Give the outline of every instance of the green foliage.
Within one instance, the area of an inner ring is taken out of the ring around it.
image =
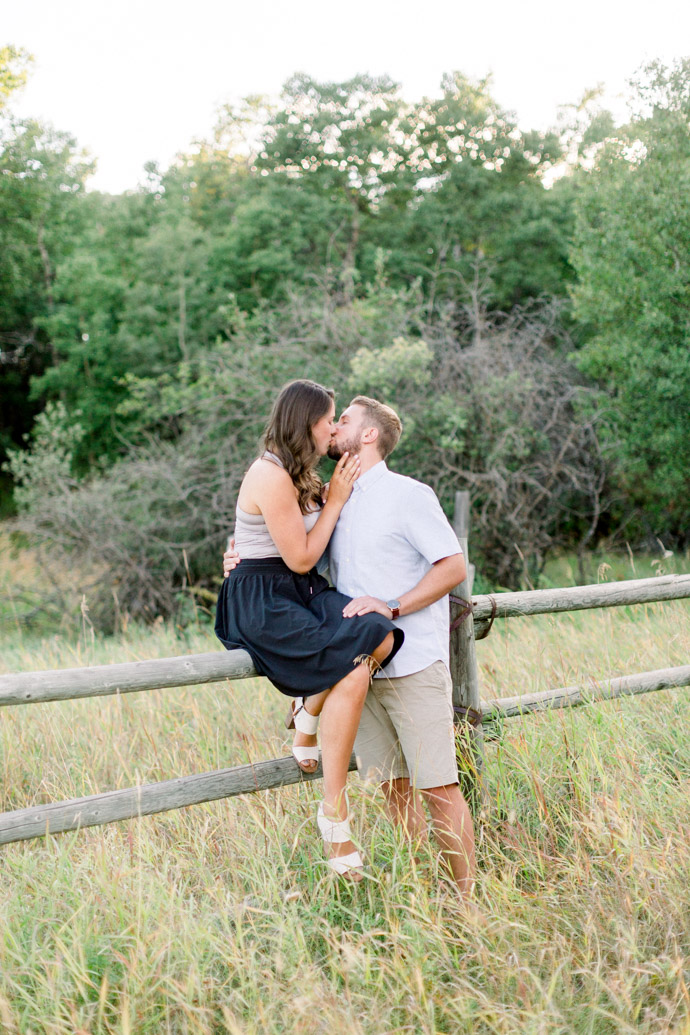
[[[117,406],[127,395],[126,377],[163,375],[174,370],[178,364],[213,346],[223,327],[222,305],[228,298],[221,288],[214,289],[208,272],[210,251],[208,234],[192,222],[183,210],[178,219],[152,212],[153,198],[90,199],[95,217],[77,250],[63,263],[56,278],[54,311],[40,322],[53,341],[57,362],[32,383],[35,396],[63,398],[70,409],[80,410],[87,435],[79,455],[81,465],[118,454],[126,423],[117,420]]]
[[[230,304],[225,310],[230,339],[187,359],[165,374],[128,374],[120,384],[124,394],[112,417],[127,429],[127,452],[109,467],[76,479],[65,469],[63,484],[42,482],[21,519],[21,527],[65,558],[78,556],[83,568],[102,574],[89,599],[93,621],[109,627],[124,612],[149,619],[179,610],[181,586],[195,585],[202,601],[212,599],[217,584],[221,549],[234,523],[234,506],[241,478],[257,451],[260,435],[279,385],[305,375],[334,386],[341,406],[355,393],[365,391],[397,406],[404,420],[404,436],[391,461],[395,469],[434,485],[449,512],[456,487],[468,485],[473,493],[477,546],[475,557],[486,579],[506,585],[519,583],[527,570],[535,578],[550,547],[561,540],[564,522],[573,538],[584,535],[600,502],[606,470],[597,453],[595,424],[578,413],[578,400],[584,393],[562,355],[557,308],[539,310],[497,325],[479,308],[480,327],[468,324],[459,335],[447,320],[423,321],[418,293],[392,290],[381,283],[369,296],[344,304],[322,289],[292,293],[284,303],[263,304],[251,315]],[[32,466],[15,458],[15,475],[25,496],[32,491]]]
[[[412,392],[428,387],[431,377],[430,367],[433,359],[433,352],[423,340],[407,340],[402,337],[396,337],[391,345],[375,350],[368,348],[359,349],[352,358],[350,366],[351,370],[348,383],[353,392],[357,392],[360,385],[377,385],[379,394],[390,395],[396,387],[408,386]]]
[[[56,358],[52,343],[40,326],[40,321],[55,308],[55,270],[72,248],[82,226],[81,194],[89,168],[73,139],[30,120],[20,121],[7,118],[0,125],[0,314],[0,464],[12,445],[20,445],[41,407],[29,399],[29,385],[32,378],[42,373]]]
[[[283,380],[306,373],[343,390],[383,395],[402,411],[406,430],[394,463],[440,489],[447,509],[456,486],[469,483],[481,518],[484,576],[511,585],[538,574],[548,550],[559,542],[577,550],[639,506],[642,527],[682,537],[686,528],[688,343],[687,212],[682,203],[688,174],[687,67],[651,69],[637,86],[642,110],[619,132],[591,90],[567,114],[557,134],[523,132],[493,97],[490,79],[473,80],[457,72],[444,77],[439,94],[410,103],[388,77],[357,76],[340,84],[294,75],[273,107],[259,96],[222,110],[213,137],[163,171],[150,164],[142,188],[119,198],[83,193],[88,167],[70,139],[30,123],[3,123],[0,189],[0,450],[20,446],[37,412],[58,400],[79,434],[73,442],[71,508],[88,498],[92,481],[122,520],[110,558],[120,557],[129,526],[144,529],[131,570],[148,565],[142,545],[160,522],[166,544],[151,562],[156,589],[135,605],[143,613],[168,612],[176,592],[158,573],[182,580],[182,543],[194,577],[208,587],[214,567],[209,544],[222,538],[238,473],[251,457],[268,402]],[[579,321],[574,336],[581,373],[600,382],[597,398],[565,359],[572,323],[565,297],[574,275],[570,252],[576,212],[574,298]],[[158,495],[147,516],[138,502],[148,476]],[[193,508],[179,477],[183,471],[200,490]],[[229,468],[219,461],[228,442],[233,452]],[[611,469],[620,442],[620,476]]]
[[[6,466],[12,474],[15,484],[15,500],[21,511],[37,511],[43,499],[66,493],[73,486],[72,467],[74,452],[84,434],[84,428],[69,419],[64,403],[48,403],[43,412],[38,415],[31,437],[31,450],[11,450]]]
[[[581,369],[598,381],[610,403],[611,437],[620,450],[624,495],[638,505],[645,525],[652,534],[668,533],[682,539],[688,528],[690,429],[690,220],[687,198],[690,192],[690,61],[685,60],[668,69],[654,63],[646,68],[637,82],[638,109],[631,122],[600,150],[595,169],[580,184],[573,258],[579,279],[573,290],[576,314],[589,338],[578,359]]]
[[[28,76],[28,70],[33,61],[33,57],[22,48],[18,48],[10,45],[0,46],[0,113],[4,109],[11,94],[23,87]]]
[[[286,175],[287,182],[328,203],[334,216],[328,253],[320,256],[322,264],[338,261],[367,280],[374,280],[377,251],[384,248],[390,275],[407,283],[421,276],[431,296],[457,299],[464,294],[463,278],[470,278],[477,253],[486,259],[492,271],[491,304],[502,308],[543,293],[562,293],[571,274],[567,257],[570,217],[569,197],[564,191],[545,192],[540,177],[560,156],[560,145],[553,135],[522,134],[491,96],[489,79],[474,82],[458,73],[444,77],[441,98],[405,104],[391,80],[361,76],[344,83],[318,83],[305,76],[296,76],[286,84],[282,108],[268,121],[265,142],[257,164],[262,170]]]
[[[522,298],[562,290],[568,275],[564,238],[567,234],[569,197],[544,190],[539,177],[555,155],[552,139],[521,135],[492,97],[488,80],[475,83],[457,74],[444,78],[441,99],[404,103],[391,80],[361,75],[343,83],[321,83],[300,74],[287,81],[279,107],[271,109],[259,97],[222,113],[214,138],[164,172],[150,165],[143,189],[122,197],[78,196],[86,167],[76,168],[68,139],[40,145],[55,156],[52,167],[31,151],[31,132],[15,134],[11,141],[18,180],[3,184],[19,191],[23,220],[13,222],[9,197],[0,203],[8,217],[3,324],[16,338],[32,340],[32,362],[24,357],[21,378],[7,365],[7,396],[21,392],[26,416],[6,433],[17,442],[39,405],[58,398],[79,415],[85,431],[76,459],[81,469],[115,460],[135,432],[126,403],[132,378],[173,376],[178,364],[205,353],[226,336],[227,307],[236,304],[244,311],[287,300],[293,288],[322,280],[338,301],[364,296],[387,278],[394,287],[422,282],[431,308],[464,299],[479,258],[486,273],[486,303],[502,307]],[[30,191],[34,169],[42,189]]]
[[[404,147],[390,147],[401,125],[405,109],[398,95],[398,86],[387,77],[358,76],[341,83],[319,83],[304,74],[292,76],[284,86],[281,107],[269,121],[259,160],[260,167],[273,171],[281,171],[313,186],[316,181],[321,192],[345,196],[352,202],[355,209],[366,211],[386,188],[387,184],[396,182],[398,169],[406,158]]]

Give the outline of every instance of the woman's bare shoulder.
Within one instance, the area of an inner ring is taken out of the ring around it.
[[[285,468],[273,461],[265,457],[259,457],[252,463],[245,476],[245,480],[250,479],[254,484],[293,485],[292,480]]]
[[[262,513],[265,493],[275,497],[291,500],[296,497],[296,491],[290,475],[285,469],[271,461],[261,457],[254,461],[245,474],[240,490],[238,501],[241,508],[251,513]]]

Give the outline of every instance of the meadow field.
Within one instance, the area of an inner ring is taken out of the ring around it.
[[[318,782],[249,795],[138,820],[3,847],[0,898],[0,1031],[25,1035],[267,1033],[378,1035],[385,1033],[477,1033],[543,1035],[547,1033],[690,1033],[690,691],[678,690],[507,721],[486,747],[487,804],[478,827],[477,911],[469,915],[442,880],[433,845],[410,846],[388,826],[377,791],[351,776],[350,795],[370,878],[355,888],[341,884],[325,868],[314,818],[320,789]],[[7,709],[2,712],[2,811],[284,755],[283,698],[261,679]],[[483,699],[688,663],[690,652],[690,601],[498,622],[477,646]],[[119,635],[105,638],[93,630],[79,600],[53,625],[20,621],[16,600],[41,591],[46,575],[35,555],[13,552],[7,538],[0,540],[0,672],[100,664],[217,649],[210,618],[200,611],[185,628],[161,621],[148,628],[124,623]],[[598,578],[640,577],[659,569],[630,557],[599,566]],[[553,584],[573,582],[566,559],[549,573]]]

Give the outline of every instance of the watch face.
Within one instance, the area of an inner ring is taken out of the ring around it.
[[[392,610],[400,609],[400,603],[397,599],[393,599],[386,602],[388,607]]]

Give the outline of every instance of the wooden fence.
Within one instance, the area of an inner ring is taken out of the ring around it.
[[[623,582],[471,597],[471,567],[467,579],[453,595],[459,602],[451,605],[451,619],[461,619],[451,637],[451,667],[456,715],[467,747],[466,767],[475,788],[480,788],[483,759],[483,726],[497,719],[550,709],[574,707],[597,701],[690,685],[690,665],[676,667],[607,680],[587,687],[564,687],[526,695],[481,702],[474,640],[482,637],[494,619],[690,598],[690,575],[673,575]],[[208,801],[321,778],[321,766],[312,774],[303,773],[290,756],[252,764],[12,811],[0,815],[0,844],[158,813]],[[0,675],[0,707],[118,694],[252,677],[256,674],[246,651],[214,651],[209,653],[102,666]],[[457,493],[454,525],[467,557],[469,511],[467,494]],[[357,768],[353,757],[349,769]]]

